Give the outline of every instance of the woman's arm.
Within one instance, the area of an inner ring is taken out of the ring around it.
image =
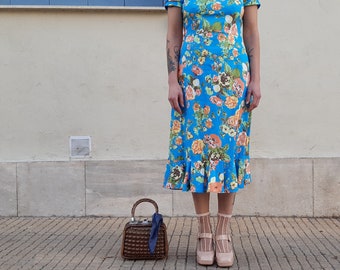
[[[250,79],[246,101],[247,105],[251,102],[249,109],[250,111],[256,108],[259,104],[261,98],[260,83],[260,46],[258,26],[257,15],[257,11],[258,7],[255,5],[245,7],[245,11],[243,19],[243,36],[250,63]]]
[[[179,60],[180,54],[180,50],[182,42],[183,30],[182,15],[181,8],[175,7],[168,7],[168,22],[167,41],[166,46],[167,54],[168,76],[169,92],[168,99],[171,105],[178,113],[182,113],[180,106],[184,107],[184,101],[182,89],[179,84],[178,79]]]

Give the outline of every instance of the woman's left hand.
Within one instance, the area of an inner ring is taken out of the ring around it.
[[[246,99],[246,104],[250,106],[249,107],[248,110],[251,111],[257,107],[258,107],[261,97],[260,83],[250,81],[248,88],[248,91]]]

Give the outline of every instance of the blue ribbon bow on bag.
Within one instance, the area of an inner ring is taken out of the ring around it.
[[[152,217],[152,225],[149,240],[149,250],[151,254],[154,254],[157,242],[159,229],[162,223],[163,223],[163,219],[162,215],[158,213],[154,213]]]

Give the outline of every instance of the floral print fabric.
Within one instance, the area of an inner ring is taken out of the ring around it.
[[[251,115],[248,111],[245,102],[250,75],[248,56],[243,42],[242,31],[242,18],[245,6],[252,5],[260,5],[259,0],[222,0],[218,1],[208,0],[169,0],[165,2],[166,7],[174,6],[182,8],[183,18],[183,40],[180,54],[179,73],[178,77],[185,97],[185,105],[182,116],[173,110],[171,115],[169,156],[164,179],[164,187],[170,189],[176,189],[201,193],[208,192],[236,192],[251,181],[249,157],[249,142]]]

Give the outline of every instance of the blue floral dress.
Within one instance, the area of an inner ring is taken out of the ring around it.
[[[251,182],[249,155],[249,142],[251,115],[247,108],[245,101],[250,76],[249,61],[243,41],[242,28],[242,18],[245,6],[254,5],[260,6],[259,0],[166,0],[165,7],[181,7],[183,16],[183,40],[180,53],[179,72],[178,77],[184,93],[185,103],[182,116],[172,109],[170,128],[170,145],[169,156],[164,179],[164,187],[170,189],[176,189],[201,193],[208,192],[224,193],[229,192],[236,192],[246,184]]]

